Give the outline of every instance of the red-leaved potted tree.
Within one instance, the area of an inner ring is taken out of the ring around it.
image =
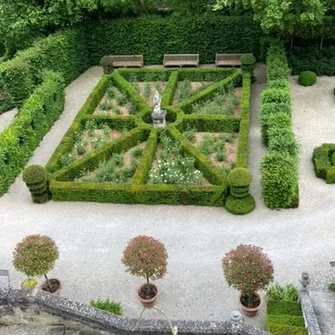
[[[250,316],[255,316],[260,307],[261,303],[260,297],[257,293],[257,291],[264,289],[273,281],[273,273],[274,271],[272,263],[268,256],[262,252],[262,248],[251,245],[245,245],[241,244],[237,248],[230,251],[226,254],[222,261],[222,265],[225,278],[229,286],[240,291],[240,306],[245,315]]]
[[[153,280],[163,278],[167,269],[167,260],[168,256],[164,244],[152,237],[144,236],[137,236],[129,241],[129,242],[123,253],[122,262],[126,267],[128,272],[136,276],[141,276],[145,278],[147,282],[139,287],[137,291],[137,296],[145,308],[146,307],[153,307],[157,299],[158,293],[157,286],[149,282],[149,278]]]
[[[42,290],[57,294],[60,289],[60,284],[59,280],[54,278],[50,279],[47,277],[47,273],[53,269],[56,260],[57,260],[59,256],[58,249],[54,241],[49,236],[31,235],[24,238],[21,242],[17,244],[13,254],[13,264],[16,270],[25,274],[30,278],[33,277],[44,276],[46,280],[44,284],[42,284]]]

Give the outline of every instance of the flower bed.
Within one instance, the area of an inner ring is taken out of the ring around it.
[[[242,94],[236,95],[238,101],[235,106],[239,111],[230,115],[223,113],[214,115],[188,113],[195,105],[216,99],[219,93],[235,90],[242,84],[242,74],[230,69],[200,70],[135,70],[121,69],[108,76],[103,77],[88,99],[48,163],[46,168],[50,174],[50,191],[54,200],[63,201],[88,201],[122,203],[167,204],[187,204],[223,206],[228,190],[226,175],[234,165],[247,167],[247,146],[249,123],[250,74],[244,74]],[[151,124],[151,101],[143,96],[140,89],[145,85],[150,88],[150,95],[159,86],[162,91],[162,109],[167,109],[167,125],[164,129],[154,128]],[[177,104],[173,103],[177,88],[186,81],[204,83],[204,89],[185,96],[183,101],[178,95]],[[190,141],[190,129],[202,142],[205,135],[214,139],[215,152],[207,152],[197,143]],[[81,144],[80,153],[69,164],[64,164],[64,159],[78,150],[78,143],[87,142],[85,154]],[[117,107],[117,96],[121,96],[126,112],[118,114],[114,112]],[[105,103],[110,103],[110,112],[101,114],[101,106]],[[97,137],[98,141],[92,142],[87,139]],[[141,151],[135,158],[132,153]]]

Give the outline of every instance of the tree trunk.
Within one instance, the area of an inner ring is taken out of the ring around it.
[[[292,55],[293,45],[293,39],[294,39],[293,35],[291,35],[290,48],[290,52]]]
[[[49,287],[50,293],[52,291],[48,278],[46,274],[44,274],[44,276],[46,280],[47,286]]]
[[[322,34],[320,44],[320,51],[322,49],[323,45],[324,36]]]

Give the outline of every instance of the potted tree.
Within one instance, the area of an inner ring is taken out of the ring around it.
[[[158,294],[158,290],[157,286],[149,282],[149,278],[153,280],[163,278],[166,272],[167,266],[167,260],[168,256],[164,244],[152,237],[144,236],[137,236],[129,241],[129,242],[123,253],[122,262],[126,267],[128,272],[136,276],[143,276],[147,281],[139,287],[137,291],[137,297],[144,307],[153,307],[156,301]]]
[[[226,254],[222,261],[222,265],[225,278],[229,286],[240,291],[240,296],[239,300],[241,309],[246,316],[255,316],[260,307],[261,303],[260,297],[257,293],[257,291],[264,289],[273,281],[273,271],[274,271],[272,263],[268,256],[262,252],[262,248],[251,245],[245,245],[241,244],[237,248],[230,251]]]
[[[54,241],[49,236],[31,235],[24,238],[21,242],[17,244],[13,254],[13,264],[16,270],[28,276],[28,278],[41,276],[44,275],[46,281],[41,286],[42,290],[52,293],[58,294],[60,289],[60,284],[59,280],[54,278],[50,279],[47,277],[47,273],[53,269],[55,262],[59,256],[58,249]]]

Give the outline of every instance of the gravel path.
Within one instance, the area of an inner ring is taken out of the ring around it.
[[[15,108],[2,114],[0,114],[0,132],[7,128],[17,114],[18,112],[19,111]]]
[[[294,210],[271,211],[264,206],[260,197],[259,174],[258,170],[260,158],[266,151],[260,144],[258,113],[258,95],[265,85],[261,79],[253,85],[252,118],[250,136],[250,168],[255,178],[252,188],[257,204],[256,210],[247,216],[239,217],[230,214],[221,208],[186,206],[175,207],[169,206],[118,205],[89,203],[62,203],[50,202],[44,205],[33,205],[19,177],[8,193],[0,199],[0,220],[2,233],[0,237],[0,267],[11,269],[13,285],[18,285],[25,278],[13,270],[11,263],[12,251],[18,241],[29,234],[38,233],[48,235],[55,239],[60,251],[60,258],[51,274],[61,280],[63,286],[62,295],[84,302],[94,299],[108,297],[123,304],[125,316],[137,317],[141,309],[135,298],[135,289],[143,280],[126,273],[120,261],[124,248],[130,238],[140,234],[152,235],[165,243],[169,256],[168,273],[164,279],[156,281],[160,291],[159,306],[173,319],[189,319],[226,320],[233,309],[237,309],[237,292],[228,288],[222,275],[221,260],[224,254],[241,243],[255,244],[262,247],[274,262],[276,281],[297,283],[299,274],[303,271],[315,272],[329,270],[329,260],[335,260],[334,225],[334,211],[335,186],[328,185],[314,176],[310,162],[312,149],[323,142],[332,140],[330,135],[334,130],[334,101],[324,88],[319,90],[322,80],[313,88],[307,89],[296,85],[292,78],[292,89],[296,131],[301,140],[302,148],[301,181],[301,207]],[[36,151],[31,163],[45,164],[91,89],[98,80],[101,72],[96,68],[92,68],[67,88],[67,107],[65,113]],[[264,326],[264,317],[262,312],[259,317],[246,320],[258,326]],[[322,105],[319,98],[312,98],[314,90],[322,94]],[[303,111],[308,98],[308,115]],[[258,77],[262,74],[264,80],[264,69],[259,68]],[[153,311],[147,313],[146,317],[156,317]]]

